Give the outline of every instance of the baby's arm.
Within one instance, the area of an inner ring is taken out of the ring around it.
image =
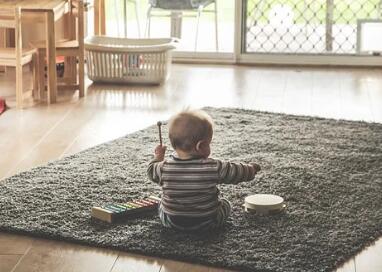
[[[225,162],[217,160],[218,172],[220,183],[231,184],[237,184],[244,181],[249,181],[254,179],[256,174],[262,169],[258,164],[254,163],[249,164],[239,163]]]
[[[155,149],[154,159],[150,161],[147,171],[147,172],[149,179],[156,183],[160,184],[161,170],[163,163],[164,158],[166,149],[166,146],[164,146],[158,145]]]

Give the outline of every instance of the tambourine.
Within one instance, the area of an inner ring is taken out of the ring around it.
[[[279,196],[275,195],[267,194],[254,194],[256,195],[251,195],[246,197],[245,199],[244,208],[245,212],[250,213],[261,215],[268,215],[280,213],[286,209],[286,205],[283,198]]]

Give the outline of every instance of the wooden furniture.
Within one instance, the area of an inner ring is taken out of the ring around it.
[[[106,28],[105,9],[105,0],[94,0],[94,34],[97,35],[105,35],[106,33]]]
[[[48,87],[48,103],[52,103],[56,102],[57,89],[56,68],[55,35],[55,22],[65,13],[65,9],[67,6],[67,0],[11,0],[13,1],[5,0],[0,0],[0,10],[11,9],[19,6],[23,11],[22,22],[30,24],[44,22],[45,24],[45,32],[47,53]]]
[[[23,108],[23,67],[25,64],[32,63],[33,65],[33,73],[34,75],[33,86],[34,95],[38,87],[37,80],[37,66],[36,55],[37,51],[34,49],[24,49],[22,41],[21,14],[21,10],[20,7],[6,9],[5,8],[0,10],[0,28],[15,29],[15,48],[0,48],[0,65],[15,67],[16,69],[16,100],[17,108]]]
[[[6,47],[6,41],[5,37],[6,33],[6,29],[4,29],[0,28],[0,47]],[[5,72],[5,68],[4,66],[0,66],[0,72]]]
[[[58,89],[70,89],[79,90],[79,96],[84,97],[84,21],[84,2],[81,0],[69,0],[68,20],[66,26],[68,38],[60,41],[56,41],[56,56],[63,56],[66,58],[65,65],[65,73],[64,77],[57,86]],[[40,67],[45,67],[46,49],[46,43],[43,41],[32,43],[34,47],[38,48],[39,64]],[[45,88],[45,74],[43,69],[40,69],[39,79],[39,83],[42,87],[43,91]],[[77,68],[77,62],[78,64],[78,71]]]

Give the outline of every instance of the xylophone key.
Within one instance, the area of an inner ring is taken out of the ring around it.
[[[129,210],[132,209],[122,204],[116,204],[113,206],[115,206],[124,210],[125,212],[125,210]]]
[[[150,201],[144,200],[142,200],[140,201],[144,203],[148,206],[155,205],[156,203]]]
[[[137,208],[142,207],[140,205],[133,202],[129,202],[127,203],[135,208]]]
[[[138,200],[136,201],[134,201],[134,203],[138,203],[136,204],[143,206],[141,207],[145,207],[149,204],[142,202],[144,201]]]
[[[105,206],[104,207],[104,208],[114,212],[116,213],[124,211],[120,208],[116,207],[113,205],[107,205]]]

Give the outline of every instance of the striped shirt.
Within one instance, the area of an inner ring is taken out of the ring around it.
[[[216,214],[219,205],[219,191],[216,184],[236,184],[243,181],[249,181],[255,178],[255,170],[252,165],[240,163],[225,162],[210,158],[205,159],[197,158],[184,160],[177,158],[174,154],[167,160],[162,161],[152,160],[150,163],[147,171],[150,179],[158,184],[162,187],[162,195],[161,208],[166,214],[177,216],[200,217],[207,217]]]

